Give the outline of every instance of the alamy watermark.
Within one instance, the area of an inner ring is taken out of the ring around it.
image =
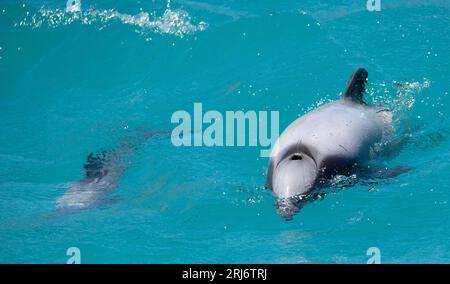
[[[77,247],[69,247],[66,252],[66,255],[70,257],[69,258],[66,263],[69,264],[80,264],[81,262],[81,252],[79,248]]]
[[[372,12],[375,11],[381,11],[381,0],[367,0],[366,6],[368,11]]]
[[[179,110],[173,113],[171,119],[171,123],[178,124],[172,131],[171,139],[174,146],[193,146],[198,147],[202,146],[211,147],[232,147],[236,146],[240,147],[245,146],[258,147],[265,148],[260,151],[260,157],[269,157],[273,146],[278,138],[279,134],[279,111],[246,111],[226,111],[224,115],[220,112],[215,110],[210,110],[204,113],[202,103],[194,103],[193,110],[193,117],[187,110]],[[270,120],[270,134],[269,131],[269,118]]]
[[[381,252],[379,248],[375,247],[371,247],[367,249],[366,254],[367,256],[371,256],[370,257],[367,261],[367,264],[381,264]]]

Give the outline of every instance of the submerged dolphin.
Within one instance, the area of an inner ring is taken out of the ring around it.
[[[75,211],[94,207],[103,204],[111,199],[111,193],[115,191],[118,186],[120,181],[128,166],[127,161],[139,146],[143,144],[151,138],[158,136],[166,137],[170,132],[162,130],[163,131],[146,131],[125,138],[119,147],[115,149],[102,151],[96,154],[90,153],[87,157],[84,167],[85,177],[70,183],[66,192],[56,200],[56,206],[59,212]]]
[[[376,148],[392,131],[392,115],[386,108],[367,105],[363,100],[363,95],[368,74],[365,69],[359,68],[353,74],[348,83],[346,91],[341,99],[327,104],[308,113],[299,118],[289,125],[276,142],[271,155],[267,177],[267,185],[278,197],[277,210],[284,218],[291,218],[319,186],[324,181],[336,175],[349,175],[360,165],[375,156]]]
[[[67,192],[56,200],[57,209],[67,211],[79,210],[93,207],[104,202],[107,198],[116,188],[121,177],[126,169],[126,165],[123,161],[121,156],[114,151],[103,151],[97,154],[91,153],[90,152],[84,165],[85,177],[70,183]]]

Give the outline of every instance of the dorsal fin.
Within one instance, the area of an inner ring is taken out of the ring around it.
[[[367,80],[368,74],[368,72],[363,68],[358,68],[352,75],[349,80],[347,86],[346,90],[343,97],[346,99],[351,99],[351,100],[363,103],[363,94],[365,91],[365,84]]]
[[[86,162],[83,166],[86,174],[86,178],[100,178],[104,177],[107,173],[107,171],[105,168],[105,162],[107,161],[108,157],[108,153],[107,151],[103,151],[101,152],[96,154],[92,153],[89,154],[86,160]]]

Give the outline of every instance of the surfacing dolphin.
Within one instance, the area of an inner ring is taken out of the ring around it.
[[[277,211],[283,218],[290,219],[302,207],[309,201],[313,200],[319,188],[327,180],[337,175],[350,175],[361,169],[365,162],[376,156],[377,148],[393,131],[392,124],[392,114],[384,107],[367,105],[363,99],[368,73],[364,68],[358,68],[352,75],[348,83],[347,88],[341,99],[327,104],[302,116],[289,125],[281,135],[275,144],[271,155],[267,177],[267,187],[273,190],[277,198]],[[379,178],[384,177],[393,177],[404,171],[401,167],[384,173],[377,172]]]

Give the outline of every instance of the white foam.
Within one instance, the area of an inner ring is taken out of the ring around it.
[[[422,92],[425,89],[429,88],[431,84],[430,80],[424,78],[422,82],[417,81],[409,82],[410,81],[402,82],[395,81],[391,84],[387,84],[384,82],[380,84],[371,84],[371,86],[368,90],[368,94],[366,97],[371,100],[373,104],[379,104],[383,105],[387,107],[396,114],[401,114],[406,112],[414,107],[416,100],[416,96]],[[391,95],[395,93],[394,97]]]
[[[67,5],[65,9],[48,9],[42,8],[34,15],[25,17],[19,24],[21,26],[30,26],[34,28],[38,28],[44,26],[55,28],[60,26],[69,25],[73,23],[80,23],[84,25],[88,25],[101,24],[101,30],[107,25],[115,21],[127,25],[135,26],[141,28],[137,32],[144,34],[148,32],[163,34],[171,34],[182,38],[185,35],[205,30],[208,25],[201,20],[198,24],[194,24],[191,17],[188,12],[180,9],[171,11],[169,3],[163,14],[159,16],[154,13],[148,13],[143,11],[135,15],[118,12],[114,9],[101,10],[90,8],[86,10],[82,10],[80,0],[68,0]]]
[[[81,12],[81,1],[79,0],[68,0],[66,4],[66,10],[64,10],[68,13],[72,13]]]

